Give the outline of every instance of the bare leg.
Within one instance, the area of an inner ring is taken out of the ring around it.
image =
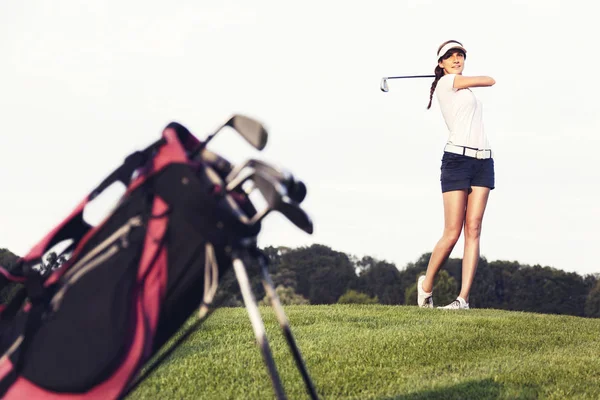
[[[464,232],[465,236],[464,245],[464,251],[462,267],[462,282],[460,296],[468,302],[471,287],[477,267],[480,255],[480,238],[483,215],[486,207],[490,191],[488,187],[472,187],[472,191],[468,196]]]
[[[462,190],[452,191],[443,193],[444,213],[444,231],[442,237],[435,246],[429,261],[425,279],[422,286],[426,292],[431,292],[433,288],[433,284],[436,274],[449,256],[460,236],[465,218],[465,210],[467,203],[467,189]]]

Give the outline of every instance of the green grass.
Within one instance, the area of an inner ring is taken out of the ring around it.
[[[322,399],[384,399],[388,400],[445,399],[600,399],[600,320],[563,316],[489,310],[452,311],[419,309],[415,307],[370,305],[366,306],[335,305],[331,306],[287,306],[286,310],[296,339],[319,394]],[[133,399],[266,399],[275,397],[244,308],[224,308],[216,311],[205,323],[201,329],[194,334],[129,397]],[[262,312],[273,353],[287,394],[290,399],[308,399],[301,379],[271,309],[262,307]]]

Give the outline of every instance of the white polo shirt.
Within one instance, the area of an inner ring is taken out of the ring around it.
[[[469,88],[461,89],[454,89],[453,85],[456,74],[445,74],[438,82],[435,90],[442,114],[449,131],[448,143],[478,149],[491,149],[489,142],[484,130],[482,115],[482,103],[476,98],[474,94]]]

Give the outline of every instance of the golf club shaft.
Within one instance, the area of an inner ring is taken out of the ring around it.
[[[435,75],[413,75],[411,76],[402,76],[388,77],[383,78],[385,79],[398,79],[417,78],[435,78]]]
[[[319,400],[313,383],[309,375],[300,352],[290,328],[289,321],[281,304],[279,297],[276,292],[271,278],[268,269],[267,265],[263,258],[259,257],[263,279],[262,280],[265,290],[273,308],[277,319],[283,332],[306,386],[309,394],[312,400]]]
[[[248,312],[250,319],[258,344],[260,348],[270,376],[276,396],[277,400],[285,400],[286,398],[283,387],[274,362],[267,338],[264,326],[256,301],[252,293],[247,273],[243,261],[236,257],[233,261],[234,270],[246,308]]]

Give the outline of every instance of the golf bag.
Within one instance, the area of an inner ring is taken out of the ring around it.
[[[10,302],[0,307],[0,399],[113,399],[125,397],[141,380],[140,371],[196,310],[200,309],[200,320],[209,315],[219,280],[233,265],[277,398],[284,398],[285,394],[273,362],[258,309],[247,278],[243,260],[257,259],[262,267],[264,285],[312,398],[316,395],[267,271],[266,258],[255,245],[262,219],[270,210],[278,210],[303,230],[312,234],[312,223],[299,206],[306,193],[304,185],[289,174],[254,159],[236,169],[225,159],[206,149],[206,144],[224,127],[231,127],[260,151],[266,143],[267,134],[261,124],[247,117],[235,115],[202,143],[181,125],[173,122],[163,130],[161,138],[144,150],[133,153],[74,209],[72,213],[9,270],[0,267],[1,283],[19,282],[22,286]],[[101,223],[93,227],[82,217],[86,206],[111,185],[120,181],[127,188],[114,208]],[[69,258],[50,273],[40,273],[38,267],[45,254],[60,243],[66,246],[61,253]],[[250,199],[247,183],[267,200],[267,207],[261,212]]]

